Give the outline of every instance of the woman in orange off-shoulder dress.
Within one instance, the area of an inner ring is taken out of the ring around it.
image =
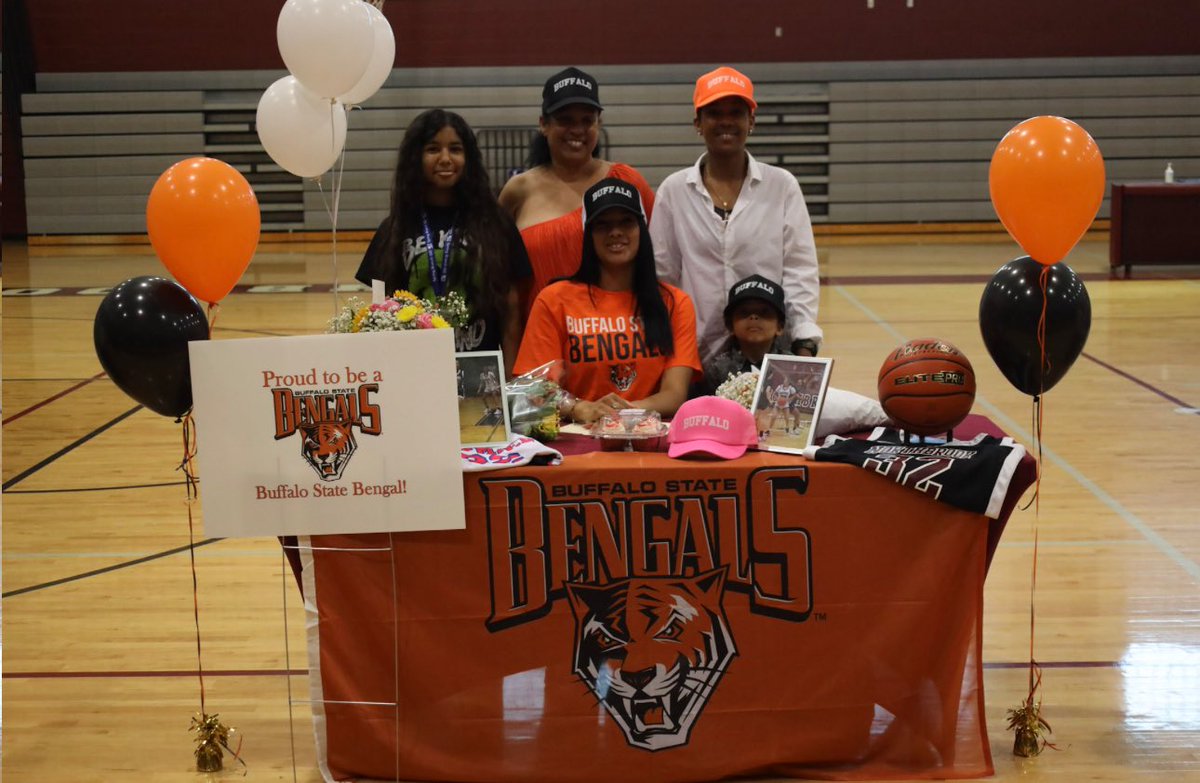
[[[528,169],[507,181],[499,197],[500,205],[511,213],[522,235],[533,272],[530,289],[525,296],[526,314],[541,290],[551,281],[572,275],[578,270],[583,246],[582,195],[589,187],[605,177],[618,178],[635,186],[639,192],[648,218],[652,210],[653,192],[641,174],[626,164],[608,162],[595,156],[599,139],[601,107],[597,82],[592,76],[576,68],[568,68],[549,78],[544,87],[539,129],[531,144]]]

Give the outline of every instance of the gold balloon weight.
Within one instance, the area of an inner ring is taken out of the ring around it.
[[[1041,715],[1042,704],[1041,699],[1035,695],[1041,681],[1040,668],[1031,661],[1032,674],[1030,692],[1019,708],[1007,710],[1007,729],[1015,732],[1013,752],[1015,756],[1027,758],[1038,756],[1047,747],[1057,750],[1057,746],[1050,742],[1046,736],[1053,731],[1049,723]]]
[[[217,714],[210,715],[202,713],[193,717],[190,730],[196,732],[197,747],[195,751],[197,771],[204,772],[213,772],[222,770],[224,766],[223,756],[226,751],[245,768],[245,763],[240,757],[240,736],[237,741],[238,746],[236,750],[230,747],[231,740],[236,736],[237,730],[221,723]]]

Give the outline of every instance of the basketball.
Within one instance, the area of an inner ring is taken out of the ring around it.
[[[943,340],[932,338],[911,340],[891,352],[881,366],[878,377],[878,396],[883,409],[902,430],[921,435],[933,435],[947,432],[962,421],[970,411],[975,397],[976,383],[972,367],[966,356],[951,344]]]

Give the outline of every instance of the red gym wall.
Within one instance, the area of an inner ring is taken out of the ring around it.
[[[914,0],[910,10],[904,0],[875,0],[871,10],[865,0],[534,0],[386,0],[383,9],[397,35],[397,67],[593,64],[844,61],[1177,55],[1200,53],[1200,3],[1195,0],[1154,0],[1148,4],[1115,0]],[[275,43],[275,22],[283,0],[123,0],[114,3],[91,0],[26,0],[38,70],[48,72],[151,70],[223,70],[284,68]]]
[[[853,0],[399,0],[386,0],[383,8],[397,36],[397,67],[638,64],[748,62],[804,62],[1200,55],[1200,0],[960,0],[903,0]],[[4,235],[25,233],[19,126],[19,94],[33,88],[34,73],[69,72],[284,69],[275,40],[275,22],[284,0],[4,0]]]

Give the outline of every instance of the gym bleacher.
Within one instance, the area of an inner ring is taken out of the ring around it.
[[[1158,180],[1169,160],[1181,171],[1200,170],[1200,56],[758,64],[740,66],[754,78],[759,107],[750,149],[759,159],[789,169],[802,185],[815,224],[867,226],[996,223],[986,186],[988,164],[997,141],[1017,122],[1038,114],[1058,114],[1076,121],[1092,134],[1105,157],[1108,181]],[[264,232],[322,232],[330,229],[332,174],[305,182],[274,165],[259,144],[253,123],[261,92],[283,73],[272,71],[38,74],[36,92],[23,95],[23,125],[29,236],[143,234],[146,198],[157,176],[175,161],[198,154],[220,158],[244,172],[260,200]],[[460,112],[479,134],[496,188],[521,159],[536,122],[545,67],[396,69],[383,89],[350,115],[337,224],[339,230],[370,230],[386,213],[396,150],[406,125],[419,112],[434,105]],[[692,164],[703,149],[692,127],[691,91],[702,65],[583,66],[597,76],[604,105],[604,156],[635,165],[654,186],[671,172]],[[1098,218],[1108,217],[1107,198]]]

